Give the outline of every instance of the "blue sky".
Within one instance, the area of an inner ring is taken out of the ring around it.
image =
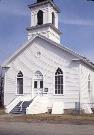
[[[59,16],[59,27],[63,34],[61,37],[61,42],[64,46],[68,47],[81,54],[87,57],[94,62],[94,2],[89,1],[85,0],[54,0],[61,10],[61,14]],[[0,64],[7,58],[19,47],[27,40],[27,33],[25,28],[30,25],[30,11],[27,6],[27,5],[32,3],[37,0],[1,0],[0,3]]]

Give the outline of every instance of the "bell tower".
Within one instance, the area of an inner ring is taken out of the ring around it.
[[[29,5],[29,8],[31,12],[31,23],[30,27],[27,28],[28,34],[28,39],[29,39],[37,34],[43,35],[44,36],[58,43],[60,43],[60,37],[61,33],[58,28],[58,13],[60,13],[60,11],[56,4],[52,1],[54,0],[37,0],[37,2],[33,4]]]

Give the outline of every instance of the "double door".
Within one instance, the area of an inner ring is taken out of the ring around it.
[[[43,80],[35,80],[34,83],[34,94],[35,96],[39,94],[43,94]]]

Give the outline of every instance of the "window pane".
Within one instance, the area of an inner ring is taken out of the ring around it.
[[[60,89],[60,85],[58,85],[58,89]]]
[[[55,81],[59,80],[58,79],[58,76],[55,76]]]
[[[63,84],[63,76],[61,76],[61,84]]]
[[[61,90],[63,90],[63,85],[61,85]]]
[[[17,93],[19,94],[23,94],[23,78],[17,78]]]
[[[61,90],[61,94],[63,94],[63,90]]]
[[[61,77],[62,76],[58,76],[58,80],[60,81]]]
[[[57,90],[57,85],[55,85],[55,90]]]
[[[59,82],[55,81],[55,85],[59,84],[57,83]]]
[[[43,81],[40,81],[40,88],[43,88]]]
[[[58,94],[61,94],[60,91],[61,90],[58,90]]]
[[[37,88],[37,81],[34,81],[34,88]]]
[[[60,78],[58,78],[58,84],[60,84]]]
[[[55,94],[57,94],[57,90],[55,90]]]

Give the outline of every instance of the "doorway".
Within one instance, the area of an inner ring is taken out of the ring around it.
[[[40,71],[36,71],[38,72],[35,72],[34,81],[34,96],[38,95],[39,94],[43,94],[43,76],[41,72]]]

